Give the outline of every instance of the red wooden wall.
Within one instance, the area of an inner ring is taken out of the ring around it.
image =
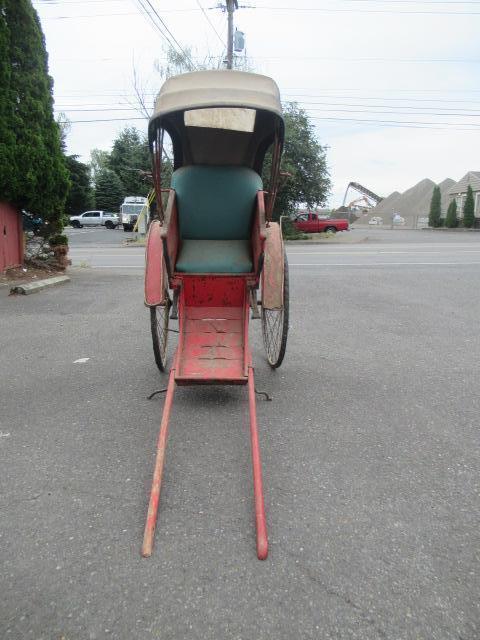
[[[8,268],[21,265],[23,261],[23,242],[22,219],[20,212],[7,203],[0,202],[0,273]]]

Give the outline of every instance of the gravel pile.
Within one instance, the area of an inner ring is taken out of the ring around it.
[[[398,214],[405,219],[405,226],[409,227],[414,226],[418,219],[428,217],[432,195],[435,184],[432,180],[425,178],[403,193],[396,191],[391,194],[370,211],[368,217],[365,222],[375,216],[383,217],[385,225],[390,223],[393,214]],[[454,180],[447,178],[439,184],[440,188],[442,204],[442,214],[444,215],[448,206],[448,191],[455,182]]]

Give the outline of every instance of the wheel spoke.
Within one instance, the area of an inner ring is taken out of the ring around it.
[[[156,363],[160,370],[163,371],[166,365],[166,358],[168,335],[168,329],[170,305],[169,299],[165,305],[158,306],[151,308],[151,322],[153,345]]]
[[[289,315],[289,299],[288,276],[288,262],[285,255],[284,260],[283,308],[273,310],[262,307],[262,332],[264,345],[268,361],[273,368],[279,367],[284,358],[288,333]]]

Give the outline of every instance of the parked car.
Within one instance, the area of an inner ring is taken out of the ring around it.
[[[345,231],[349,230],[349,224],[347,219],[334,219],[321,217],[316,213],[309,212],[298,214],[293,220],[294,226],[300,231],[308,233],[315,233]]]
[[[398,214],[394,214],[392,221],[394,225],[404,225],[405,223],[405,218],[404,218]]]
[[[23,230],[27,232],[32,232],[36,235],[40,230],[43,224],[43,219],[36,215],[28,212],[22,209],[22,214]]]
[[[84,226],[104,226],[108,229],[115,229],[120,223],[120,218],[119,214],[96,210],[87,211],[77,216],[70,217],[70,224],[75,228],[81,228]]]
[[[378,216],[375,216],[371,218],[368,223],[370,225],[379,225],[383,224],[383,218]]]

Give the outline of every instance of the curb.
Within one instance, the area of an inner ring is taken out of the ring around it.
[[[320,245],[346,245],[359,244],[371,241],[372,239],[367,236],[352,240],[343,240],[339,239],[337,240],[333,239],[329,240],[324,239],[314,240],[284,240],[284,243],[288,245],[299,245],[303,246]]]
[[[21,284],[11,287],[10,292],[12,294],[20,294],[27,295],[38,292],[47,288],[68,282],[71,280],[68,276],[57,276],[33,282]]]

